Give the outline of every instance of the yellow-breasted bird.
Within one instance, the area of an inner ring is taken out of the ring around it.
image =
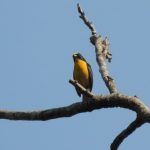
[[[74,53],[73,55],[74,65],[73,78],[85,88],[90,91],[92,90],[93,84],[93,73],[91,67],[87,62],[83,56],[79,53]],[[79,89],[77,87],[76,89],[77,93],[80,97],[81,95],[81,93]],[[83,101],[87,99],[87,97],[83,95]]]

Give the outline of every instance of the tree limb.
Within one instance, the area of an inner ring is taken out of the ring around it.
[[[116,85],[113,78],[109,75],[109,73],[105,59],[106,60],[108,57],[109,61],[111,60],[109,56],[110,54],[108,50],[109,50],[109,46],[106,44],[105,46],[104,43],[107,43],[105,39],[104,41],[100,36],[97,36],[96,38],[92,37],[92,39],[94,38],[95,40],[95,41],[93,40],[95,44],[96,59],[99,67],[99,70],[104,81],[110,93],[116,93],[117,91]]]
[[[19,120],[29,120],[33,121],[35,120],[39,121],[39,120],[43,121],[48,120],[65,117],[70,117],[77,114],[85,112],[90,112],[94,110],[105,108],[110,108],[119,107],[129,109],[136,112],[139,116],[145,120],[145,122],[149,122],[150,118],[150,111],[138,98],[124,95],[117,93],[116,94],[112,94],[104,96],[98,96],[94,95],[88,103],[83,102],[79,102],[72,104],[68,106],[50,109],[40,111],[22,112],[16,111],[12,111],[0,110],[0,119]]]
[[[85,15],[85,14],[81,8],[79,4],[77,4],[78,11],[80,15],[81,20],[82,19],[86,26],[88,26],[92,33],[92,35],[90,39],[92,44],[95,46],[96,58],[99,68],[100,73],[110,93],[114,93],[118,91],[117,90],[115,83],[113,79],[109,74],[105,60],[108,59],[109,63],[110,62],[112,58],[112,54],[109,53],[109,43],[107,38],[103,39],[102,38],[101,36],[97,35],[96,29],[94,28],[93,24],[89,22],[89,21]]]
[[[143,122],[145,121],[141,120],[141,118],[138,118],[134,121],[124,130],[117,136],[111,145],[111,150],[117,150],[119,146],[123,141],[123,140],[129,136],[131,134],[139,127],[143,124],[145,123]]]

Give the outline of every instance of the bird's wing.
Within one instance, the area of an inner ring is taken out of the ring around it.
[[[75,88],[77,93],[79,97],[81,97],[81,93],[79,89],[76,87]],[[75,80],[75,73],[73,73],[73,77]]]
[[[89,89],[91,92],[93,85],[93,72],[91,67],[90,64],[87,63],[88,67],[89,75]]]
[[[81,97],[81,93],[79,89],[75,87],[77,93],[79,97]]]

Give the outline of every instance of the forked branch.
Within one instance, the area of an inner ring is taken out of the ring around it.
[[[95,29],[93,24],[89,22],[89,21],[82,9],[80,5],[78,4],[77,6],[80,17],[88,28],[91,30],[92,34],[90,38],[92,44],[95,46],[96,60],[98,64],[100,73],[110,93],[116,93],[118,92],[116,86],[116,85],[113,79],[109,74],[108,68],[107,67],[106,60],[107,58],[110,63],[113,55],[109,52],[109,42],[107,38],[103,39],[102,37],[97,34],[96,29]],[[137,119],[133,122],[124,130],[117,136],[111,145],[111,150],[117,150],[119,146],[123,141],[126,138],[137,128],[139,127],[146,122],[150,122],[148,118],[149,118],[150,111],[148,107],[143,104],[139,101],[140,102],[139,106],[141,107],[134,107],[134,99],[133,102],[131,99],[133,99],[137,97],[133,97],[130,99],[131,101],[126,100],[128,99],[125,99],[122,97],[119,102],[119,103],[123,105],[121,106],[125,108],[125,106],[134,108],[138,108],[139,111],[136,111],[136,109],[131,109],[137,112]],[[128,101],[128,104],[124,104]],[[116,99],[115,100],[118,104],[118,102]],[[108,101],[104,102],[107,103],[107,102]]]

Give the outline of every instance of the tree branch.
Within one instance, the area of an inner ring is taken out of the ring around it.
[[[74,80],[69,80],[69,84],[70,82],[71,84],[81,90],[79,91],[84,95],[89,96],[87,97],[91,98],[95,95],[93,94],[88,90],[86,89],[80,84],[76,81]]]
[[[111,94],[108,99],[105,99],[103,107],[105,108],[110,107],[121,107],[130,109],[136,112],[137,114],[137,119],[133,122],[124,130],[117,136],[111,146],[111,150],[116,150],[126,137],[127,137],[136,130],[135,129],[139,127],[146,122],[150,123],[150,109],[146,106],[136,97],[125,96],[120,94],[117,94],[117,89],[116,85],[113,79],[109,74],[108,67],[107,69],[106,58],[111,63],[112,55],[109,51],[109,42],[107,38],[103,39],[102,37],[98,35],[92,23],[90,23],[84,13],[79,4],[76,6],[78,7],[78,11],[80,15],[80,17],[88,28],[91,30],[92,34],[92,35],[90,38],[91,43],[95,46],[96,60],[99,67],[99,70],[102,77],[104,81],[106,86]],[[92,97],[95,98],[95,97],[102,101],[102,99],[95,96]],[[111,95],[113,94],[111,93],[116,93],[116,94]]]
[[[124,130],[117,136],[111,145],[111,150],[117,150],[119,146],[123,141],[123,140],[129,136],[131,134],[139,127],[143,124],[145,123],[143,122],[145,121],[141,120],[141,118],[138,118],[134,121]]]
[[[89,21],[87,17],[86,18],[85,14],[79,4],[77,4],[77,8],[79,13],[80,13],[80,17],[84,22],[87,27],[91,30],[92,35],[96,35],[96,30],[92,23],[90,22]]]
[[[95,44],[96,59],[99,67],[99,70],[104,81],[110,93],[116,93],[117,91],[116,85],[113,78],[109,75],[109,73],[106,62],[106,61],[104,60],[109,59],[109,61],[111,61],[110,54],[108,50],[109,50],[109,45],[107,43],[107,39],[103,40],[100,36],[97,36],[96,39],[93,35],[92,39],[95,39],[95,41],[93,40]],[[105,43],[107,44],[104,44]]]
[[[94,110],[105,108],[110,108],[119,107],[129,109],[136,112],[139,115],[147,122],[150,120],[150,111],[140,100],[135,97],[127,96],[121,94],[115,93],[117,94],[112,94],[104,96],[96,96],[94,95],[88,103],[82,102],[78,102],[68,106],[50,109],[40,111],[22,112],[16,111],[12,111],[0,110],[0,119],[19,120],[35,120],[39,121],[39,120],[43,121],[48,120],[65,117],[70,117],[77,114],[85,112],[90,112]]]
[[[110,93],[114,93],[118,91],[117,90],[115,83],[113,79],[109,74],[105,60],[108,59],[109,62],[111,62],[112,56],[113,55],[109,53],[109,42],[107,38],[103,39],[102,38],[101,36],[97,35],[96,30],[93,25],[93,24],[89,22],[89,21],[85,15],[85,14],[81,8],[79,4],[77,4],[78,11],[80,15],[80,17],[88,28],[91,30],[92,34],[91,38],[90,39],[92,44],[95,46],[96,58],[99,68],[100,73]]]

